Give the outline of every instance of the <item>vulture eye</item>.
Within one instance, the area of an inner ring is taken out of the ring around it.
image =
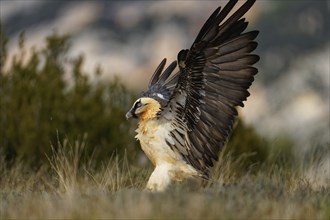
[[[140,99],[137,103],[136,101],[135,108],[138,108],[142,106],[141,100]]]

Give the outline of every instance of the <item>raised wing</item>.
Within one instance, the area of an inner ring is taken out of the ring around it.
[[[190,50],[182,50],[178,55],[178,60],[180,73],[175,75],[177,79],[175,88],[172,92],[171,99],[161,113],[162,116],[171,121],[172,128],[166,141],[169,146],[181,154],[185,160],[195,168],[206,175],[208,174],[208,168],[213,166],[214,162],[218,160],[218,154],[222,147],[225,143],[232,128],[237,111],[236,106],[244,106],[243,102],[249,96],[249,92],[247,91],[254,79],[257,69],[251,66],[259,60],[258,56],[250,53],[257,47],[257,43],[253,41],[259,32],[255,31],[243,33],[248,24],[242,16],[251,8],[256,0],[249,0],[227,19],[225,19],[237,2],[237,0],[232,0],[221,10],[217,8],[204,25],[199,33]]]

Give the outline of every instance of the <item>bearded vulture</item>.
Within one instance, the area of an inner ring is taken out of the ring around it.
[[[243,103],[249,95],[248,89],[254,80],[254,76],[258,71],[253,65],[259,60],[259,56],[250,53],[257,48],[257,42],[254,41],[259,31],[244,32],[249,23],[243,17],[256,1],[248,0],[230,16],[227,16],[233,9],[238,0],[230,0],[224,8],[218,7],[208,19],[201,29],[190,49],[181,50],[178,54],[177,61],[173,62],[163,71],[166,62],[164,58],[155,71],[149,83],[147,91],[142,93],[141,97],[137,99],[126,115],[126,119],[133,117],[138,119],[138,125],[136,137],[139,141],[142,149],[155,167],[147,183],[147,189],[153,191],[164,191],[171,182],[179,182],[190,177],[199,177],[207,179],[211,168],[218,159],[220,151],[224,146],[233,127],[234,120],[238,113],[236,107],[239,106],[244,107]],[[178,64],[178,72],[173,72]]]

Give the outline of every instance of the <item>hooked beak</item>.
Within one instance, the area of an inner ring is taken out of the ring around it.
[[[132,115],[131,111],[130,111],[126,113],[126,118],[127,120],[132,117]]]
[[[135,110],[132,109],[126,113],[126,118],[127,120],[132,117],[134,118],[138,118],[138,117],[133,111]]]

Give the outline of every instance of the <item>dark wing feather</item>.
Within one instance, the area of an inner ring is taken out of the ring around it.
[[[242,16],[251,8],[256,0],[249,0],[242,5],[237,11],[226,20],[225,19],[237,2],[237,0],[230,0],[223,10],[217,9],[215,11],[206,22],[199,33],[190,50],[182,50],[178,55],[178,60],[180,71],[176,76],[176,87],[172,92],[170,101],[161,113],[165,117],[169,111],[172,115],[171,121],[173,130],[171,130],[167,142],[173,150],[177,150],[188,163],[205,175],[208,173],[208,168],[213,166],[214,161],[218,160],[218,156],[219,152],[226,141],[231,131],[237,111],[236,106],[244,106],[243,102],[249,95],[248,89],[253,82],[257,69],[251,66],[259,60],[258,56],[250,53],[258,46],[254,40],[259,32],[255,31],[243,33],[248,24]]]
[[[150,86],[155,84],[159,79],[159,77],[163,70],[166,63],[166,58],[164,58],[156,69],[152,77],[151,78],[151,79],[148,86],[150,87]]]

